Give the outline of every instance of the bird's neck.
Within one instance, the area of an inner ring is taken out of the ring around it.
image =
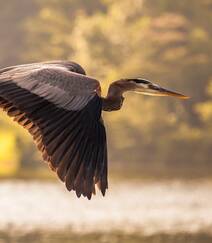
[[[107,96],[104,98],[102,98],[102,109],[105,111],[111,111],[120,110],[122,106],[124,100],[123,93],[119,86],[115,83],[112,83],[109,88]]]

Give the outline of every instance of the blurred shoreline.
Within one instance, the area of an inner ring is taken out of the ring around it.
[[[137,234],[128,234],[121,232],[99,233],[86,234],[80,233],[82,234],[77,234],[73,232],[65,230],[60,231],[53,231],[55,232],[47,231],[32,231],[27,233],[23,232],[0,231],[0,241],[5,242],[27,243],[29,242],[34,243],[32,242],[50,243],[48,242],[55,243],[59,243],[63,242],[64,243],[76,242],[85,243],[83,242],[92,243],[98,242],[101,243],[112,243],[110,242],[119,243],[117,242],[126,243],[147,243],[145,242],[152,243],[180,243],[184,242],[201,243],[212,243],[212,235],[204,232],[200,232],[196,234],[183,233],[175,234],[156,234],[148,236],[144,236]]]
[[[194,180],[212,180],[212,172],[210,169],[198,168],[174,168],[176,169],[166,167],[163,171],[161,168],[147,167],[140,166],[133,164],[125,166],[125,164],[119,163],[114,163],[113,165],[109,164],[109,173],[108,171],[109,177],[113,180],[142,180],[140,181],[147,180],[179,180],[185,181]],[[33,168],[22,168],[14,174],[4,175],[0,175],[0,181],[3,180],[36,180],[53,181],[58,180],[57,176],[55,172],[51,171],[51,169],[44,165],[44,166],[32,169]]]

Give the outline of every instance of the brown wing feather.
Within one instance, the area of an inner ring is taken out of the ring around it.
[[[85,97],[77,95],[77,99],[71,97],[69,100],[82,109],[74,110],[66,109],[64,103],[53,103],[49,98],[49,94],[52,90],[52,85],[47,91],[44,86],[43,96],[37,94],[32,92],[32,84],[24,87],[29,87],[29,89],[21,87],[16,79],[5,79],[6,75],[0,76],[0,106],[6,111],[8,115],[14,117],[15,120],[29,131],[43,155],[44,160],[48,162],[49,166],[56,171],[60,179],[65,182],[67,189],[76,191],[77,196],[83,195],[90,199],[92,194],[95,193],[95,185],[96,183],[104,195],[107,188],[107,165],[106,138],[105,129],[101,121],[101,100],[98,95],[90,94],[91,98],[85,103]],[[39,80],[42,89],[42,78],[38,77],[31,82]],[[56,84],[57,88],[64,90]],[[13,76],[17,77],[14,72]]]

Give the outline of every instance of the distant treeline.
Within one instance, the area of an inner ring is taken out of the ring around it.
[[[125,167],[136,164],[143,168],[143,173],[152,169],[165,172],[171,170],[184,173],[194,171],[212,172],[212,51],[212,0],[175,1],[165,0],[94,0],[90,1],[76,0],[10,0],[6,1],[0,0],[0,27],[1,31],[0,52],[0,66],[4,66],[37,61],[57,59],[68,59],[77,61],[86,69],[88,74],[94,76],[102,81],[104,95],[110,81],[125,77],[144,77],[181,92],[192,97],[189,101],[181,101],[169,98],[161,98],[143,97],[139,95],[129,94],[122,110],[114,113],[104,115],[108,132],[109,149],[111,165],[117,163],[122,163]],[[35,163],[39,158],[31,140],[22,131],[15,126],[14,130],[16,149],[22,151],[18,160],[22,166],[40,166],[42,163]],[[12,126],[5,117],[0,117],[0,130],[11,130]]]

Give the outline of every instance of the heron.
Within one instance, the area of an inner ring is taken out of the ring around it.
[[[101,97],[101,89],[100,82],[94,78],[87,76],[85,71],[80,65],[75,62],[69,61],[50,61],[37,63],[19,65],[4,68],[0,70],[0,107],[15,121],[24,127],[32,136],[36,144],[38,149],[42,154],[42,158],[57,175],[69,191],[73,190],[78,197],[83,196],[91,199],[92,195],[96,193],[96,189],[100,190],[103,196],[108,188],[108,160],[107,151],[106,132],[102,117],[102,111],[110,112],[120,110],[124,101],[124,94],[129,91],[135,92],[146,95],[157,96],[173,96],[182,99],[186,99],[190,97],[164,88],[148,80],[141,78],[125,78],[112,82],[109,87],[106,97]]]

